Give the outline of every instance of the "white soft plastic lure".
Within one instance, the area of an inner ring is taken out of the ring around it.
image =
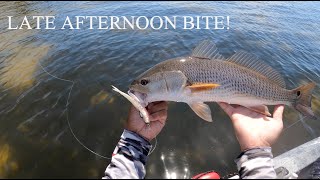
[[[119,93],[132,103],[132,104],[140,113],[145,123],[148,124],[150,123],[149,114],[145,107],[142,104],[139,100],[133,93],[129,93],[129,95],[121,91],[117,88],[113,86],[112,85],[113,90]]]

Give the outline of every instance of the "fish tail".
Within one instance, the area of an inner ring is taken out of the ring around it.
[[[312,110],[311,105],[312,96],[312,92],[315,86],[315,83],[311,82],[313,83],[311,83],[304,85],[292,90],[292,94],[293,93],[295,97],[292,104],[294,108],[305,116],[306,116],[313,119],[317,119],[317,118]]]

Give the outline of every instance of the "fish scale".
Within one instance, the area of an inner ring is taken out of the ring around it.
[[[188,80],[192,83],[202,82],[203,83],[216,83],[221,85],[219,88],[204,92],[203,93],[208,95],[212,95],[211,98],[203,97],[205,99],[200,99],[196,96],[196,100],[203,101],[217,100],[214,98],[222,95],[227,96],[234,96],[236,92],[236,94],[241,94],[247,96],[253,96],[265,99],[269,105],[280,104],[288,104],[290,99],[292,95],[289,90],[279,87],[273,83],[265,81],[265,77],[256,76],[256,73],[245,70],[238,66],[230,63],[219,60],[209,60],[194,58],[191,57],[187,58],[184,57],[182,58],[173,59],[162,64],[163,68],[160,68],[164,71],[178,70],[185,74]],[[236,98],[229,102],[234,103],[238,103]],[[181,63],[181,59],[185,59],[187,60]],[[278,95],[282,95],[281,97]]]

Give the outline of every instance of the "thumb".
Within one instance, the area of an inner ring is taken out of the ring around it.
[[[284,109],[284,105],[278,105],[276,106],[275,106],[273,114],[273,118],[277,120],[282,120],[283,113]]]
[[[218,102],[219,106],[227,113],[229,117],[231,117],[234,111],[234,108],[230,105],[226,103],[222,102]]]

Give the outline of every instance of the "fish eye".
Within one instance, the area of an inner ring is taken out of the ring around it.
[[[298,97],[302,94],[301,93],[300,91],[297,91],[297,95]]]
[[[148,80],[144,79],[143,78],[140,82],[141,85],[146,85],[150,82]]]

